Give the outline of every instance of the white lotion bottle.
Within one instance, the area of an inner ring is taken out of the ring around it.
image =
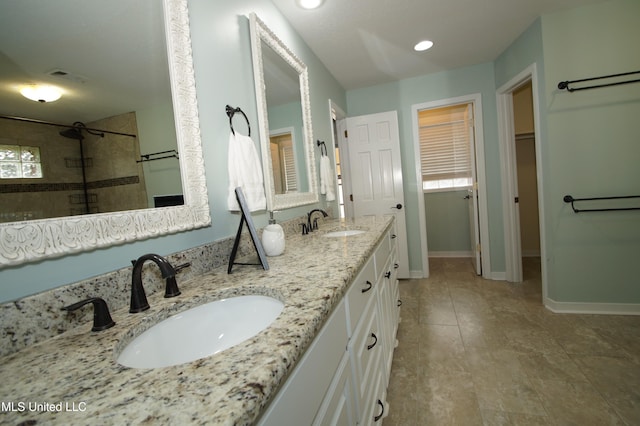
[[[279,256],[285,251],[285,234],[281,225],[277,224],[273,218],[273,212],[270,212],[271,218],[268,225],[263,229],[261,241],[264,249],[267,256]]]

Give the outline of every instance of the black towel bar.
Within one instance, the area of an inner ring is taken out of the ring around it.
[[[640,71],[633,71],[629,72],[604,76],[582,79],[570,81],[562,81],[558,83],[558,89],[563,90],[567,90],[568,92],[572,92],[582,90],[604,87],[620,85],[638,82],[640,82],[640,79],[626,80],[613,82],[590,86],[578,87],[569,87],[570,84],[590,81],[604,79],[614,78],[627,76],[629,75],[640,74]]]
[[[572,208],[575,213],[586,212],[618,211],[633,210],[640,210],[640,207],[619,207],[615,208],[577,209],[574,205],[575,202],[588,201],[615,200],[640,198],[640,195],[630,196],[620,196],[604,197],[582,198],[574,198],[570,195],[565,195],[562,200],[566,203],[571,203]]]
[[[179,159],[178,151],[174,150],[169,150],[147,154],[140,154],[140,160],[137,160],[136,163],[159,160],[169,158],[175,158]],[[162,155],[166,153],[168,155]]]

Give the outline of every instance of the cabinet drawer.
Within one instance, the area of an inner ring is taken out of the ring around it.
[[[374,272],[373,260],[369,259],[366,263],[363,269],[351,285],[346,295],[348,336],[352,336],[365,307],[369,301],[375,299],[376,287],[375,273]]]
[[[371,377],[380,371],[379,361],[383,348],[382,336],[379,327],[377,312],[377,301],[373,298],[366,307],[361,320],[352,338],[349,342],[348,348],[350,353],[354,374],[354,381],[357,385],[359,407],[362,407],[363,399],[371,382]]]
[[[372,426],[381,425],[383,418],[388,415],[388,405],[386,402],[386,391],[383,382],[383,375],[380,373],[372,377],[367,390],[367,394],[364,400],[362,414],[361,412],[362,417],[359,421],[359,425]]]
[[[383,238],[380,244],[377,248],[374,255],[376,267],[376,278],[379,279],[383,274],[387,272],[385,269],[391,250],[389,232]]]

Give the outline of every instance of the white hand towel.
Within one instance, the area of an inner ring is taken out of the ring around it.
[[[322,154],[320,162],[320,194],[326,194],[326,201],[331,201],[335,200],[334,181],[333,171],[331,166],[329,157]]]
[[[320,194],[325,196],[326,192],[326,187],[327,179],[326,175],[325,160],[328,157],[325,157],[322,153],[320,161]]]
[[[264,189],[262,169],[261,162],[252,139],[237,132],[231,132],[229,137],[228,160],[229,188],[228,186],[228,209],[232,211],[238,211],[239,208],[235,194],[235,188],[241,187],[250,211],[262,210],[266,209],[266,199]]]

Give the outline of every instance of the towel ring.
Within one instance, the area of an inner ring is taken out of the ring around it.
[[[236,112],[237,113],[238,112],[242,114],[246,121],[248,129],[248,134],[249,138],[251,136],[251,132],[250,123],[246,115],[241,109],[240,107],[234,108],[229,105],[226,105],[226,114],[228,115],[229,119],[230,128],[233,134],[235,135],[235,129],[234,131],[232,120]]]
[[[317,146],[320,147],[321,152],[321,156],[328,156],[327,148],[325,142],[323,141],[317,140]]]

